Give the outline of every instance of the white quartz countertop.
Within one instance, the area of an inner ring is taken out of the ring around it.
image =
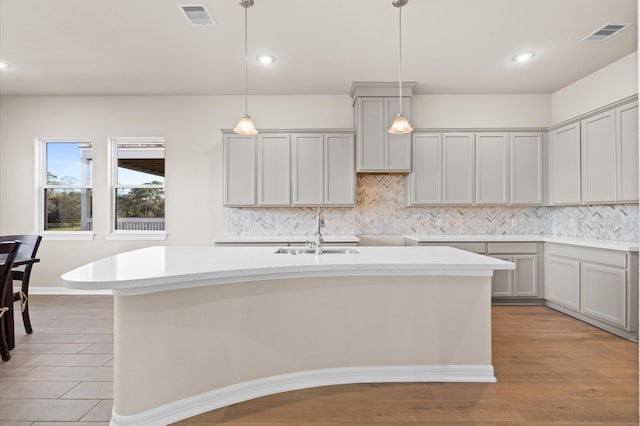
[[[241,243],[302,243],[315,240],[315,235],[241,235],[243,236],[222,237],[213,239],[213,243],[224,243],[228,244]],[[335,243],[359,243],[359,238],[354,235],[323,235],[323,241],[328,244]]]
[[[418,242],[522,242],[547,242],[563,244],[624,251],[639,251],[639,241],[618,241],[550,235],[534,234],[474,234],[460,235],[405,235],[404,238]]]
[[[273,279],[342,276],[365,276],[369,275],[406,276],[440,275],[447,276],[491,276],[494,270],[514,269],[513,263],[448,247],[357,247],[358,254],[324,254],[319,256],[312,254],[275,254],[275,247],[192,247],[156,246],[119,254],[87,264],[62,275],[61,280],[64,287],[89,290],[110,289],[116,294],[138,294],[192,287],[239,282]]]

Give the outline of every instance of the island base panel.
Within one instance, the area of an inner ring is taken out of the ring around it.
[[[491,357],[490,277],[451,277],[424,276],[372,277],[367,276],[270,280],[199,287],[130,296],[115,296],[115,379],[113,424],[131,424],[148,419],[151,423],[179,419],[233,403],[272,393],[327,384],[394,381],[494,381]],[[233,393],[233,398],[206,401],[209,396],[224,394],[227,390]]]

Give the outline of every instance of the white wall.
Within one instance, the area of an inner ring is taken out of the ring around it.
[[[557,91],[551,95],[551,111],[552,121],[554,125],[638,93],[638,52],[636,51],[608,65]]]
[[[156,244],[152,242],[106,241],[104,235],[109,229],[107,138],[115,136],[161,136],[166,138],[166,223],[168,235],[166,245],[207,245],[213,236],[226,235],[227,223],[226,209],[222,205],[222,136],[219,128],[233,128],[244,109],[243,98],[236,96],[172,96],[100,97],[87,96],[83,97],[0,97],[0,234],[35,233],[37,192],[35,150],[37,137],[88,137],[94,142],[94,188],[93,211],[95,237],[94,241],[44,241],[39,252],[43,262],[33,269],[32,286],[59,286],[59,276],[64,272],[88,262],[119,252]],[[249,97],[249,109],[257,126],[265,128],[318,128],[322,127],[353,128],[353,115],[349,95],[339,96],[303,96]]]
[[[543,94],[512,94],[510,95],[414,95],[412,99],[412,127],[417,128],[466,128],[489,127],[548,127],[551,123],[550,107],[551,103],[551,95]]]

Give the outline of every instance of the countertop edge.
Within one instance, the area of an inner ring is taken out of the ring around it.
[[[428,242],[432,243],[445,242],[545,242],[597,248],[612,250],[636,252],[640,251],[640,243],[632,241],[602,240],[585,238],[543,234],[456,234],[454,235],[403,235],[405,239],[418,242]]]

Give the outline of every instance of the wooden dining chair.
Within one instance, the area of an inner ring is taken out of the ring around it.
[[[12,271],[12,280],[21,282],[20,290],[13,293],[13,301],[20,301],[24,328],[27,334],[33,333],[32,325],[30,321],[28,300],[29,296],[29,284],[31,272],[34,262],[30,262],[23,266],[21,270],[16,269]],[[20,241],[21,243],[17,258],[22,259],[36,259],[37,252],[42,238],[40,235],[4,235],[0,237],[0,242],[5,241]]]
[[[1,291],[0,296],[0,356],[3,361],[7,361],[11,358],[7,338],[7,329],[8,313],[10,312],[11,304],[13,304],[11,274],[14,261],[18,253],[21,243],[17,241],[4,241],[0,243],[0,287]]]

